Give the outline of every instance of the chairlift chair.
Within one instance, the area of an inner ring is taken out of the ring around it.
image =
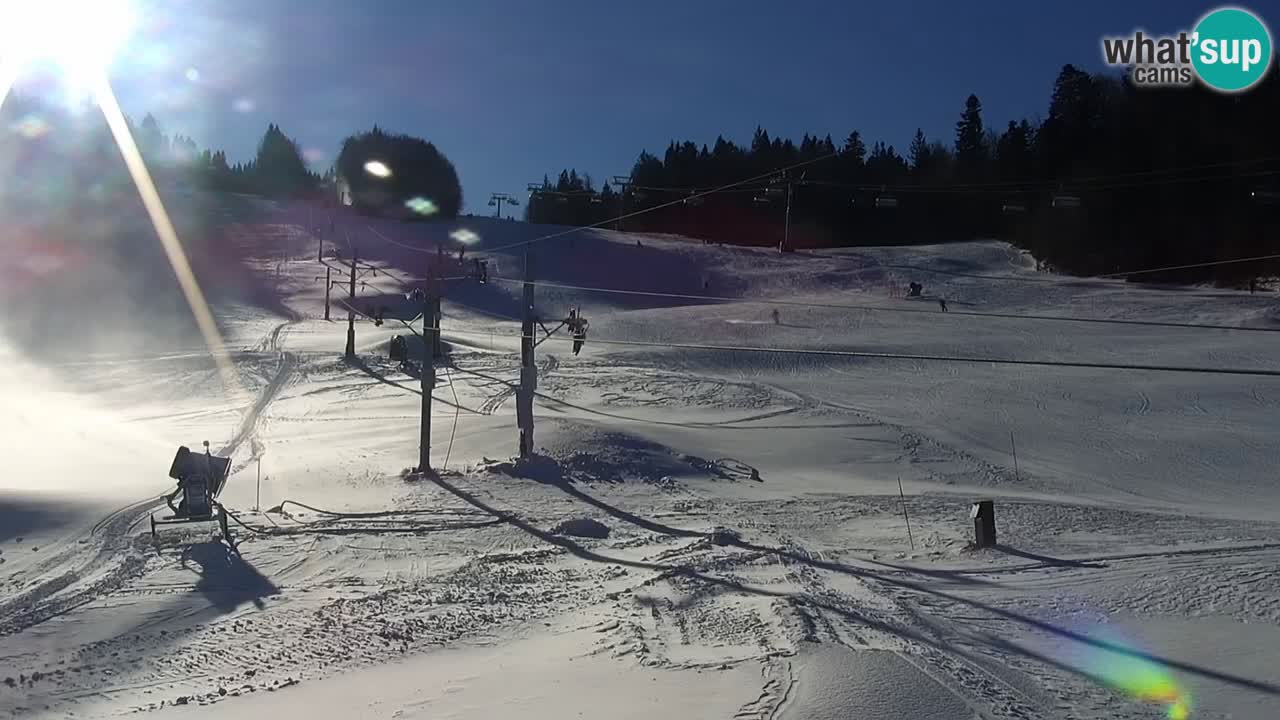
[[[1280,190],[1266,189],[1259,188],[1251,191],[1250,196],[1251,200],[1256,203],[1266,205],[1275,205],[1280,204]]]
[[[1002,214],[1009,215],[1022,214],[1026,212],[1026,206],[1020,202],[1014,201],[1003,203],[1002,208]]]
[[[1074,209],[1081,207],[1081,198],[1077,195],[1071,194],[1066,192],[1060,187],[1059,191],[1053,195],[1051,203],[1052,207],[1056,209]]]
[[[896,197],[889,195],[880,195],[875,198],[874,202],[874,206],[879,209],[896,209],[899,203]]]

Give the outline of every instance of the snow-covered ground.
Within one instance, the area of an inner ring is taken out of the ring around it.
[[[229,217],[219,232],[274,302],[211,294],[238,383],[228,389],[200,342],[190,338],[49,359],[13,342],[0,343],[4,472],[0,479],[0,715],[94,718],[147,710],[165,717],[343,717],[1138,718],[1166,717],[1271,718],[1280,704],[1280,489],[1277,484],[1280,377],[929,360],[926,356],[1279,371],[1280,312],[1272,295],[1049,276],[1015,248],[995,242],[778,254],[680,239],[587,230],[533,244],[536,278],[560,285],[720,298],[662,297],[540,286],[535,306],[550,328],[576,305],[592,322],[587,346],[575,357],[562,334],[538,346],[537,459],[513,464],[522,248],[505,246],[563,230],[481,218],[415,226],[264,205],[254,217]],[[420,380],[387,358],[388,339],[404,327],[357,322],[358,363],[344,362],[345,310],[336,304],[326,322],[319,246],[387,270],[361,278],[361,296],[403,291],[448,242],[444,276],[465,275],[450,234],[464,228],[477,236],[467,255],[489,257],[491,282],[447,281],[442,333],[448,349],[433,394],[433,479],[406,473],[417,460]],[[147,526],[175,447],[203,442],[235,459],[223,500],[239,521],[235,554],[202,525],[168,528],[153,546]],[[973,551],[970,502],[995,499],[1000,547]],[[923,281],[925,298],[890,297],[889,286]],[[822,349],[855,355],[758,352],[750,348]]]

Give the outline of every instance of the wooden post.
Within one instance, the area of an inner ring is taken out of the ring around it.
[[[257,460],[257,489],[254,512],[259,511],[260,505],[261,477],[261,459],[260,456]]]
[[[325,290],[325,301],[324,318],[327,322],[330,320],[330,296],[332,284],[331,275],[332,269],[326,265],[326,275],[325,279],[326,283]]]
[[[353,247],[351,261],[350,280],[348,304],[348,325],[345,355],[348,360],[354,360],[356,355],[355,350],[355,327],[354,323],[355,317],[356,275],[357,254]]]

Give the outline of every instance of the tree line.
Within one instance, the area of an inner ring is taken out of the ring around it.
[[[126,122],[151,175],[162,188],[186,186],[220,192],[250,194],[276,198],[337,198],[341,184],[356,211],[415,219],[457,217],[463,199],[455,166],[430,142],[409,136],[388,133],[378,127],[345,138],[335,164],[321,174],[311,170],[298,143],[275,123],[269,124],[258,142],[254,156],[249,161],[230,163],[224,150],[199,147],[194,139],[180,133],[168,134],[151,113],[138,122],[126,117]],[[0,165],[26,180],[2,199],[6,205],[33,210],[33,203],[47,205],[52,212],[70,206],[86,210],[132,190],[132,183],[114,140],[100,114],[69,112],[35,98],[11,96],[0,110],[0,123],[14,131],[0,141]],[[390,171],[386,176],[374,176],[364,166],[375,159]]]
[[[719,136],[712,145],[672,141],[661,156],[641,151],[626,185],[594,187],[590,177],[569,168],[533,189],[525,211],[528,221],[575,225],[598,224],[627,213],[659,208],[621,223],[624,230],[679,233],[711,241],[756,245],[779,245],[786,232],[793,248],[936,242],[988,238],[1008,239],[1059,271],[1094,274],[1280,253],[1280,74],[1272,73],[1248,92],[1230,96],[1199,88],[1139,88],[1120,77],[1088,73],[1066,64],[1055,79],[1044,119],[1017,118],[990,127],[978,96],[966,98],[949,138],[929,137],[918,128],[905,152],[883,142],[869,142],[855,129],[837,144],[830,135],[805,134],[798,143],[758,128],[746,147]],[[1248,263],[1144,275],[1141,279],[1211,280],[1235,284],[1262,271],[1280,273],[1280,265]],[[763,179],[700,197],[696,193],[757,176]],[[790,195],[789,232],[784,231]]]

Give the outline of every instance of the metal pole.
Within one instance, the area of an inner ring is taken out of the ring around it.
[[[348,308],[348,325],[345,355],[348,360],[355,360],[355,332],[354,319],[355,321],[354,303],[356,292],[356,266],[358,254],[353,247],[351,262]]]
[[[260,507],[261,481],[261,459],[260,456],[257,460],[257,488],[255,506],[255,512],[259,511]]]
[[[440,333],[441,319],[441,299],[437,281],[437,290],[433,293],[432,306],[432,322],[433,332],[432,349],[433,359],[442,357],[442,346]]]
[[[521,459],[528,459],[533,453],[533,394],[536,389],[536,367],[534,361],[534,277],[532,253],[526,248],[525,257],[521,346],[521,365],[520,382],[517,392],[517,421],[519,429],[519,454]]]
[[[784,253],[789,246],[789,229],[791,213],[793,183],[788,179],[787,188],[787,195],[784,226],[784,237],[779,251]]]
[[[914,542],[910,527],[908,513],[900,477],[899,475],[898,481],[904,518],[909,536],[909,540],[912,550],[914,550]]]
[[[1020,476],[1016,452],[1016,445],[1014,441],[1014,435],[1012,429],[1010,432],[1010,437],[1013,459],[1015,467],[1015,481],[1020,481]]]
[[[325,301],[324,320],[329,321],[330,319],[330,299],[332,283],[331,278],[332,269],[327,266],[326,271]]]
[[[435,383],[434,346],[434,338],[438,337],[438,326],[434,310],[437,300],[433,299],[437,291],[434,274],[437,266],[429,266],[426,281],[427,286],[423,301],[423,354],[420,373],[422,402],[421,406],[420,447],[418,472],[424,473],[430,470],[431,407],[433,390]]]

